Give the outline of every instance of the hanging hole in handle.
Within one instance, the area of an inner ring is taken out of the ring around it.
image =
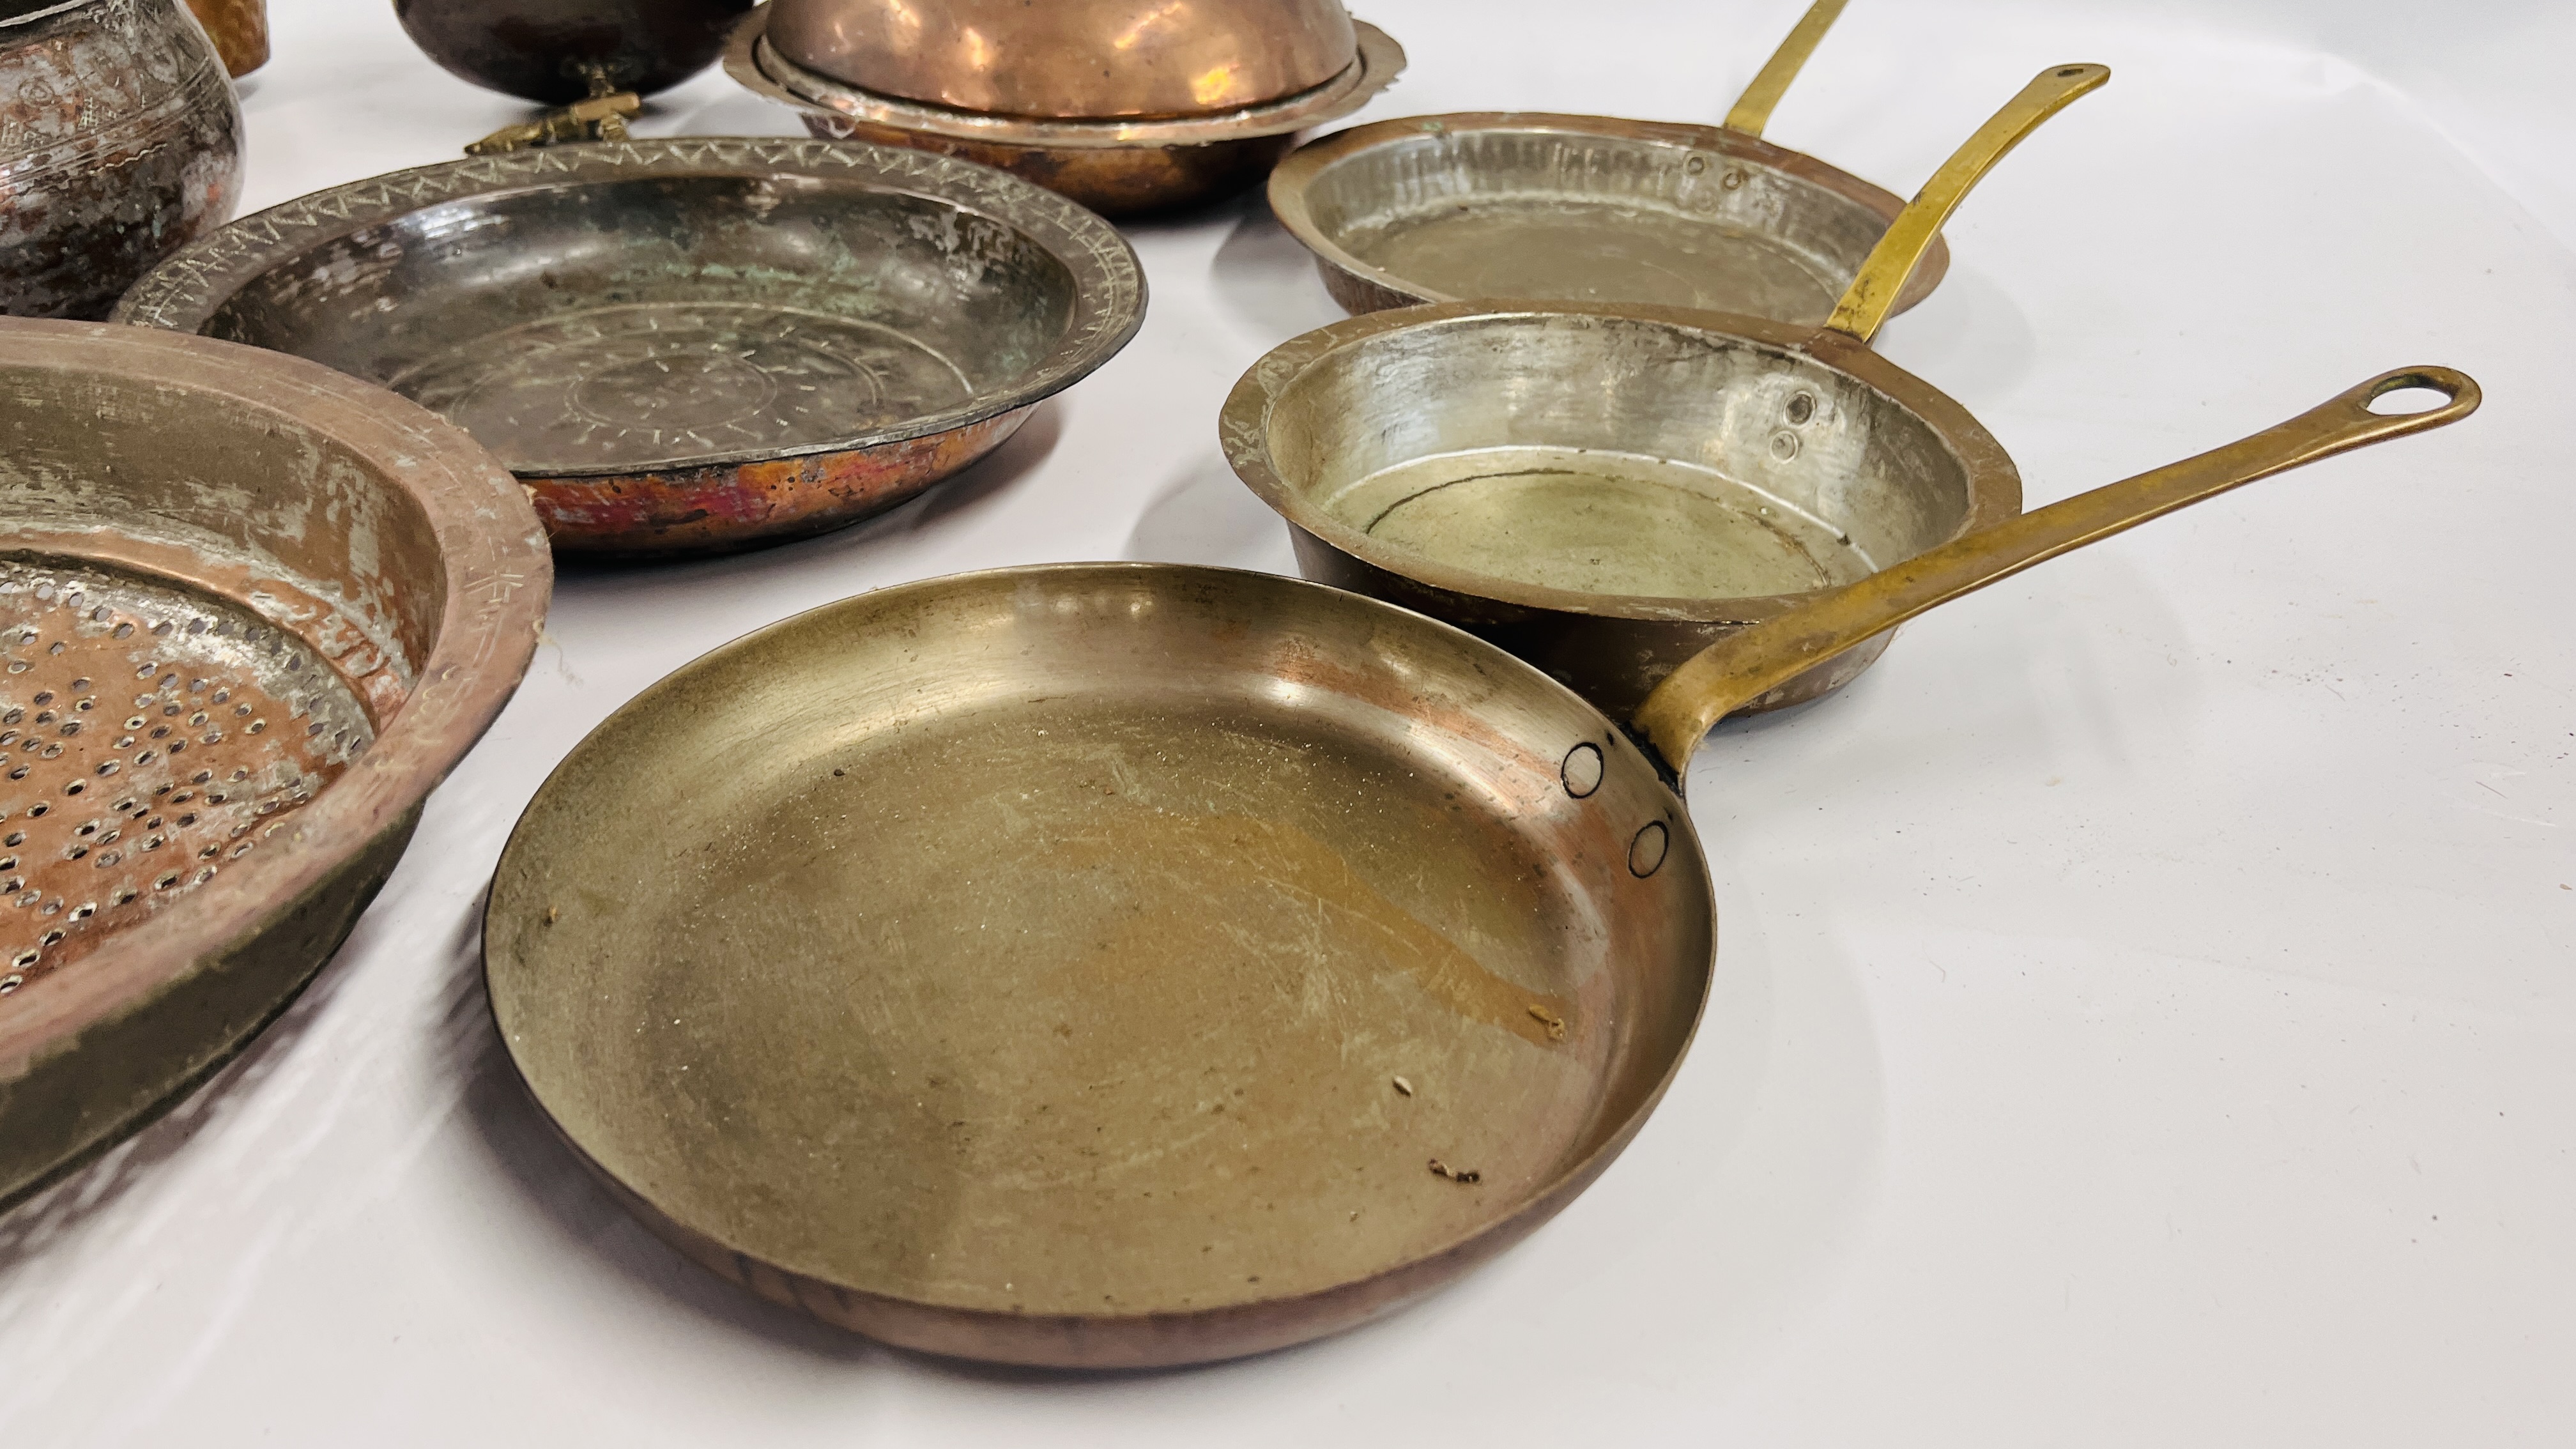
[[[2425,383],[2411,380],[2399,380],[2383,391],[2374,395],[2368,404],[2368,411],[2381,416],[2402,416],[2430,412],[2449,404],[2453,399],[2451,394]]]
[[[2061,79],[2070,79],[2085,73],[2086,67],[2079,65],[2073,65],[2060,68],[2053,73],[2055,77]]]

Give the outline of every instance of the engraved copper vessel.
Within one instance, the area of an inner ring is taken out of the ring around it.
[[[813,134],[932,149],[1006,169],[1114,216],[1196,204],[1258,181],[1294,144],[1297,132],[1353,113],[1391,84],[1406,64],[1403,49],[1383,33],[1350,17],[1338,0],[1064,0],[1040,6],[1016,0],[961,0],[933,9],[901,0],[774,0],[743,22],[725,58],[729,75],[757,93],[800,110]]]
[[[164,257],[229,218],[240,192],[242,119],[223,63],[205,32],[179,0],[0,0],[0,315],[86,319],[102,317],[131,283]]]
[[[899,504],[1000,447],[1043,401],[1111,359],[1141,325],[1146,289],[1132,250],[1109,224],[1063,198],[987,168],[912,149],[763,137],[574,144],[480,157],[352,183],[241,220],[178,255],[130,291],[116,318],[293,352],[394,389],[463,425],[528,483],[559,551],[630,558],[739,549],[840,528]]]

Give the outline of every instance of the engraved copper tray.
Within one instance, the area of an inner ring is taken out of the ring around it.
[[[528,483],[559,552],[639,556],[731,550],[826,531],[891,508],[998,448],[1042,401],[1112,358],[1141,324],[1146,287],[1132,250],[1107,222],[1054,194],[979,165],[917,151],[847,142],[688,138],[567,146],[419,168],[316,194],[240,221],[178,255],[129,292],[116,319],[294,352],[391,388],[463,425]]]
[[[0,320],[0,718],[0,1206],[122,1135],[218,1067],[274,1016],[330,956],[401,855],[426,795],[482,733],[514,690],[531,655],[552,579],[544,537],[519,485],[472,439],[402,399],[314,364],[219,342],[105,325]]]

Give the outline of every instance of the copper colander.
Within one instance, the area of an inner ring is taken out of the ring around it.
[[[520,485],[467,436],[403,399],[299,359],[195,337],[127,328],[0,319],[0,1149],[0,1204],[13,1200],[131,1129],[245,1045],[329,956],[399,857],[427,793],[491,722],[525,670],[551,582],[545,539]]]

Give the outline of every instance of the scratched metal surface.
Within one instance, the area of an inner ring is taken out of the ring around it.
[[[2548,1443],[2570,1421],[2576,1109],[2571,747],[2563,399],[2576,385],[2576,191],[2563,176],[2565,7],[2497,0],[2477,27],[2380,3],[1961,4],[1854,7],[1778,113],[1774,136],[1866,177],[1914,177],[2040,64],[2099,59],[2120,77],[2014,156],[1955,223],[1951,278],[1886,332],[1885,349],[1996,432],[2041,503],[2277,421],[2384,365],[2447,360],[2487,385],[2487,409],[2438,437],[2337,461],[2039,570],[1925,621],[1861,684],[1814,709],[1720,733],[1692,780],[1721,910],[1711,1022],[1663,1110],[1612,1172],[1555,1224],[1459,1287],[1355,1336],[1215,1371],[1102,1381],[986,1375],[868,1347],[756,1302],[662,1247],[571,1164],[511,1084],[477,984],[480,896],[519,808],[585,731],[673,667],[753,628],[866,587],[1001,564],[1139,555],[1293,569],[1285,535],[1224,468],[1212,420],[1239,372],[1290,334],[1339,317],[1302,250],[1249,210],[1133,229],[1157,302],[1136,345],[956,484],[861,529],[747,558],[568,579],[526,691],[432,805],[388,891],[295,1012],[182,1114],[0,1226],[0,1421],[12,1442],[803,1444],[1533,1444],[1585,1438],[1785,1444]],[[1581,30],[1540,0],[1377,0],[1367,16],[1411,41],[1414,68],[1368,117],[1509,105],[1713,122],[1799,8],[1792,0],[1594,7]],[[249,97],[252,207],[449,152],[517,114],[414,55],[379,8],[292,0]],[[787,130],[713,75],[667,97],[651,130]]]

